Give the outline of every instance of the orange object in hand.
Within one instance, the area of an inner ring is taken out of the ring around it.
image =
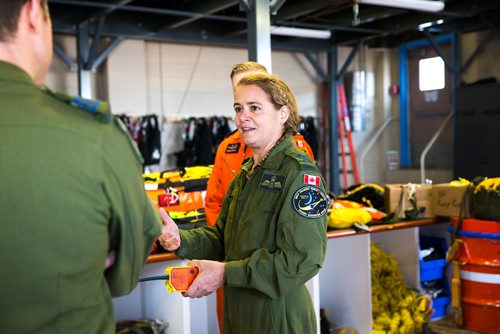
[[[199,272],[199,268],[192,266],[175,266],[173,267],[167,267],[165,270],[166,275],[147,277],[140,278],[139,282],[149,281],[156,280],[165,280],[165,284],[168,292],[183,292],[187,291],[189,287],[197,276]]]

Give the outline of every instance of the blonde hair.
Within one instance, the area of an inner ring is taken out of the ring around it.
[[[240,63],[235,65],[232,70],[230,74],[230,78],[233,79],[234,76],[241,73],[248,72],[261,72],[268,73],[266,67],[263,65],[259,63],[251,61],[247,61],[247,62]]]
[[[300,118],[296,101],[294,94],[289,87],[282,79],[275,75],[271,75],[266,73],[256,73],[247,75],[240,80],[238,86],[242,85],[243,86],[255,85],[262,89],[270,99],[276,109],[280,109],[281,107],[285,106],[289,109],[290,113],[288,118],[284,125],[285,129],[283,135],[294,134],[296,133]]]

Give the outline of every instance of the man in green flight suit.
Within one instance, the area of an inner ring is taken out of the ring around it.
[[[161,219],[145,193],[141,174],[142,166],[128,135],[113,118],[107,104],[75,98],[71,99],[53,93],[42,87],[52,56],[52,32],[47,0],[0,0],[0,175],[1,179],[0,206],[0,265],[2,276],[0,280],[0,333],[115,333],[115,325],[112,297],[127,294],[135,287],[155,238],[161,233]]]

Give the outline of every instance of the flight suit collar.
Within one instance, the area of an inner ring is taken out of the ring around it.
[[[0,60],[0,81],[5,81],[22,83],[31,85],[36,86],[32,78],[22,69],[14,64],[3,61]]]
[[[277,170],[280,168],[283,159],[275,159],[276,156],[282,153],[290,148],[296,146],[292,135],[287,135],[287,137],[273,149],[269,156],[260,168],[270,169]],[[251,158],[242,165],[242,169],[247,173],[250,172],[253,165],[253,158]]]

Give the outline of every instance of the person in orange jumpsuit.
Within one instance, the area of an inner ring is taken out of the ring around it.
[[[239,171],[244,160],[252,156],[252,149],[246,146],[243,142],[239,131],[235,130],[220,143],[217,150],[213,169],[207,184],[205,203],[205,211],[207,223],[210,227],[214,225],[220,212],[223,200],[230,183]],[[240,79],[249,74],[262,72],[267,73],[265,66],[255,62],[248,61],[234,66],[230,75],[233,89],[235,88]],[[220,333],[222,333],[224,312],[223,305],[223,296],[222,287],[217,290],[217,314]],[[312,150],[300,133],[294,135],[295,143],[298,148],[308,154],[314,162],[314,156]]]

